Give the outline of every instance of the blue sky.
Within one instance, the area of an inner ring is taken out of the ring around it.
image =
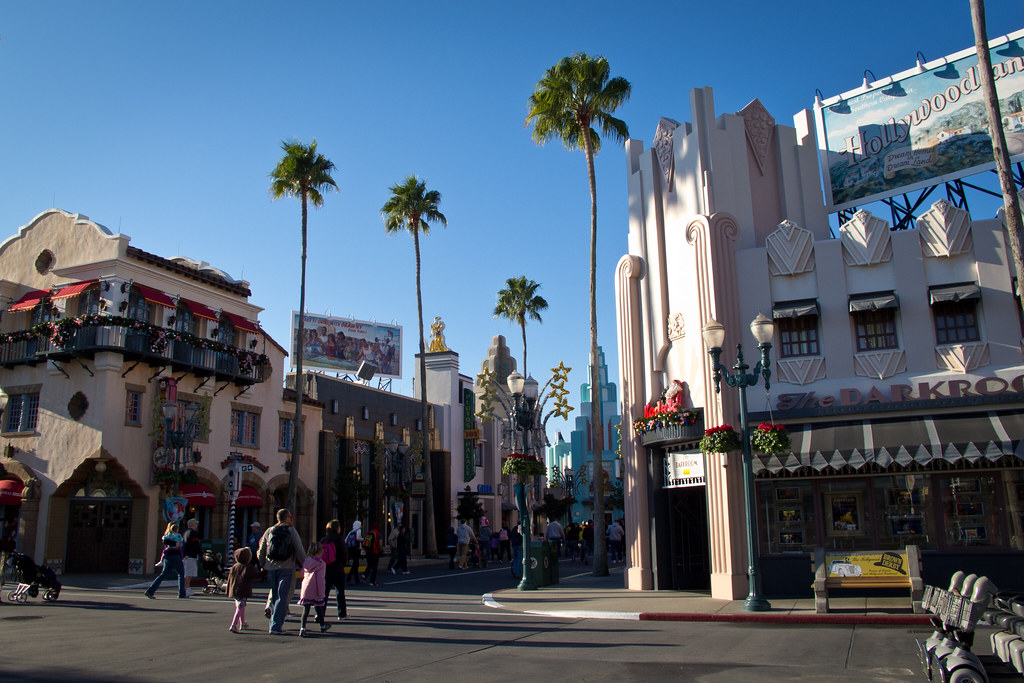
[[[0,236],[5,237],[49,207],[80,213],[131,237],[133,246],[167,257],[179,254],[201,259],[251,283],[253,301],[266,309],[259,321],[281,344],[287,344],[290,312],[298,306],[300,210],[297,200],[270,201],[268,175],[280,156],[281,139],[318,140],[320,150],[336,164],[339,191],[309,215],[308,311],[401,325],[405,331],[404,378],[392,388],[409,395],[417,333],[412,239],[386,235],[379,213],[391,185],[414,173],[440,192],[448,224],[422,239],[424,322],[440,314],[464,374],[475,375],[494,334],[505,334],[516,357],[522,356],[518,329],[491,316],[497,292],[508,277],[524,275],[541,283],[550,306],[542,323],[527,326],[530,370],[542,383],[559,360],[570,366],[571,404],[577,406],[588,353],[589,199],[583,155],[552,144],[537,148],[523,124],[529,95],[547,68],[576,50],[608,57],[614,74],[632,81],[633,96],[619,112],[633,136],[650,145],[660,116],[690,121],[689,90],[711,85],[718,113],[732,113],[758,97],[781,124],[813,104],[816,87],[827,97],[858,87],[867,68],[880,78],[912,68],[918,50],[931,60],[974,45],[968,0],[941,0],[895,11],[892,1],[866,0],[834,7],[794,0],[694,2],[475,2],[54,2],[40,0],[0,5]],[[622,148],[608,141],[597,159],[599,215],[599,339],[617,378],[613,269],[626,247],[627,213],[626,166]],[[1016,0],[988,1],[990,38],[1024,27],[1024,7]]]

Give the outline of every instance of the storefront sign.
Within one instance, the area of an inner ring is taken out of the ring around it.
[[[475,396],[472,389],[463,389],[464,434],[464,482],[471,482],[476,476],[476,439],[480,433],[476,428],[475,405]]]
[[[835,552],[825,552],[825,560],[829,578],[850,577],[884,577],[907,576],[907,555],[906,550],[887,550],[887,551]]]
[[[666,470],[665,488],[693,487],[706,485],[704,455],[700,452],[690,452],[688,453],[667,453],[665,457]]]
[[[1018,375],[1009,380],[998,377],[982,377],[974,379],[953,379],[913,384],[895,384],[884,387],[873,386],[868,389],[844,388],[839,390],[837,395],[818,395],[815,391],[780,394],[775,410],[792,411],[818,408],[849,407],[858,406],[869,407],[893,404],[902,404],[950,399],[965,399],[996,396],[1015,393],[1024,393],[1024,375]]]

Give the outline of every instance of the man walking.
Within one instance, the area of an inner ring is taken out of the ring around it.
[[[198,530],[198,519],[192,518],[187,521],[187,530],[183,537],[183,562],[185,578],[186,596],[193,597],[193,592],[191,588],[193,580],[197,577],[198,571],[198,558],[201,551],[201,543],[202,537]]]
[[[271,597],[272,611],[269,632],[274,635],[284,635],[283,629],[288,610],[288,601],[297,565],[301,566],[306,557],[299,534],[294,528],[294,516],[286,509],[281,508],[276,514],[277,523],[266,531],[260,540],[259,551],[259,558],[267,573],[271,586]]]
[[[557,557],[561,557],[561,550],[565,535],[563,528],[557,519],[550,519],[545,531],[545,536]]]
[[[459,524],[456,531],[458,543],[457,548],[459,559],[459,568],[463,570],[467,569],[467,555],[469,544],[475,537],[473,530],[462,518],[458,518]]]

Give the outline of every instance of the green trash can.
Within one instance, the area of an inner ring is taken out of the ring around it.
[[[529,565],[530,577],[533,584],[539,587],[550,585],[551,581],[551,555],[550,544],[545,540],[541,541],[531,541],[529,560]]]
[[[548,565],[549,573],[549,578],[548,585],[558,584],[560,576],[559,573],[559,556],[555,546],[552,544],[549,549],[549,561]]]

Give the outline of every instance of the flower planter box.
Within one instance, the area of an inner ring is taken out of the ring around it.
[[[702,410],[701,410],[695,423],[687,425],[674,425],[649,431],[641,435],[641,440],[644,446],[658,445],[664,443],[691,441],[697,442],[703,437],[705,429]]]

